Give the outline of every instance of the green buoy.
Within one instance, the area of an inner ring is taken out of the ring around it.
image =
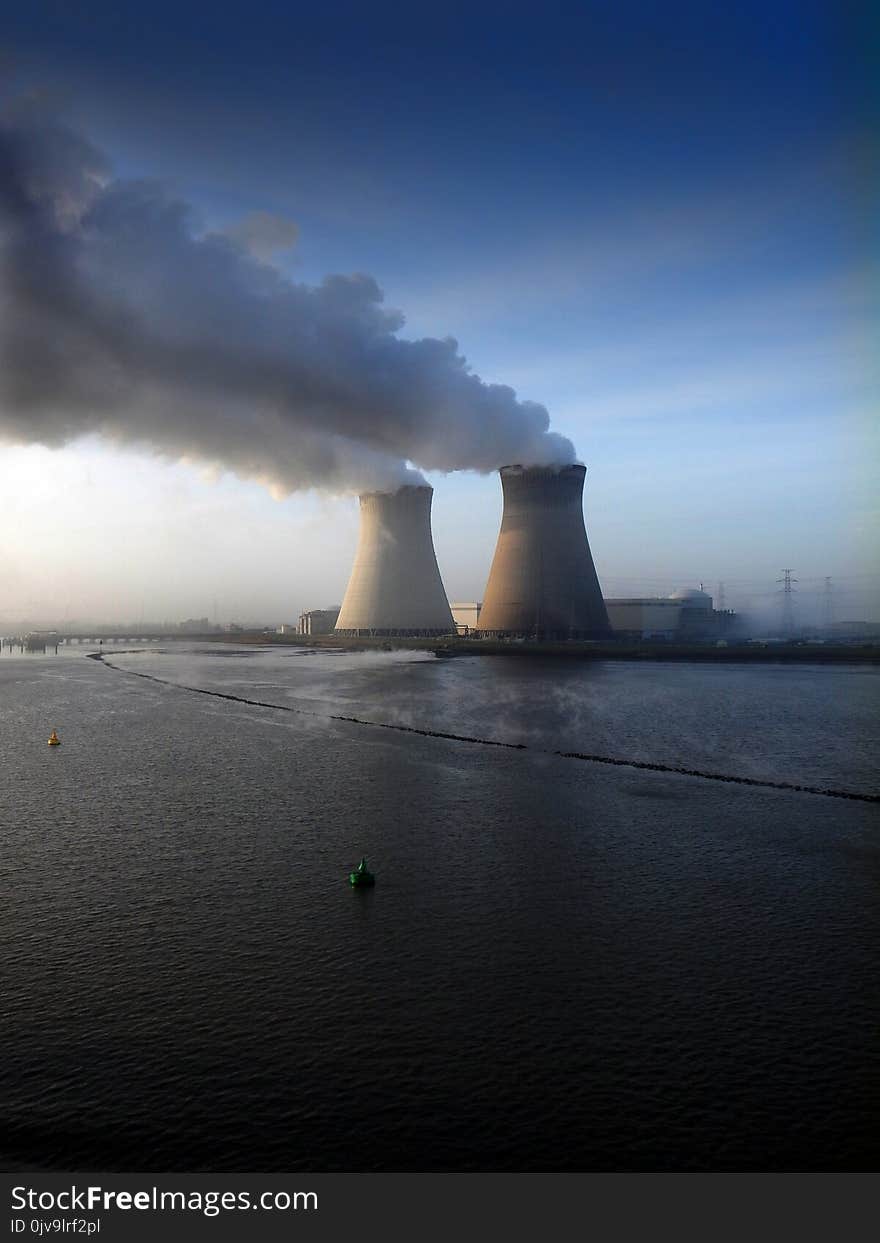
[[[364,855],[360,861],[355,870],[349,873],[349,881],[352,887],[371,887],[375,885],[375,876],[368,870],[366,858]]]

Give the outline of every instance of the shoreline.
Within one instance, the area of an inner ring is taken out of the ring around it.
[[[718,663],[869,664],[880,664],[880,645],[848,644],[771,643],[730,644],[725,647],[696,643],[609,641],[568,642],[476,640],[450,636],[431,639],[394,637],[354,638],[331,635],[321,636],[282,635],[243,632],[210,636],[210,641],[242,645],[313,647],[317,650],[373,651],[412,650],[431,651],[440,657],[505,656],[517,659],[551,658],[575,660],[674,661]]]

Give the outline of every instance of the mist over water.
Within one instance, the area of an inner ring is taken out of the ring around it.
[[[6,895],[2,913],[8,1017],[0,1079],[5,1160],[28,1168],[181,1170],[290,1169],[870,1169],[877,1161],[871,1081],[876,1079],[877,806],[568,761],[536,747],[662,753],[696,767],[739,768],[868,788],[876,737],[865,728],[880,686],[873,669],[524,664],[503,659],[169,647],[165,652],[106,655],[118,670],[72,653],[0,659],[0,738],[8,773],[0,788]],[[529,742],[525,752],[397,733],[327,718],[345,714]],[[373,892],[351,891],[345,875],[364,852],[379,879]],[[303,709],[304,715],[186,692],[185,685]],[[45,746],[53,726],[63,746]]]
[[[174,648],[115,656],[111,646],[105,654],[115,665],[178,683],[326,714],[337,713],[414,728],[462,734],[551,751],[576,751],[725,772],[735,775],[875,792],[880,749],[880,674],[872,668],[705,665],[617,662],[574,662],[468,657],[440,661],[428,652],[319,652],[309,648],[268,648],[218,657],[216,648],[191,649],[184,655]]]

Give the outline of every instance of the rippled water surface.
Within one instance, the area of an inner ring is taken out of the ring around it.
[[[4,1031],[0,1127],[7,1163],[48,1168],[168,1170],[419,1169],[875,1169],[878,805],[567,760],[552,752],[571,750],[866,793],[877,791],[879,675],[870,668],[542,662],[486,657],[439,660],[424,654],[172,648],[106,656],[115,669],[73,653],[0,659],[0,821],[3,833]],[[333,720],[334,715],[527,745],[517,751]],[[364,851],[379,875],[375,891],[352,892],[345,875]],[[206,689],[278,706],[259,707],[185,690]],[[45,746],[53,726],[64,745]]]

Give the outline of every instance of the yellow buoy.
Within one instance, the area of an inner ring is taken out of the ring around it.
[[[61,740],[58,738],[56,730],[53,730],[48,740],[48,745],[52,746],[56,746],[61,745]]]

